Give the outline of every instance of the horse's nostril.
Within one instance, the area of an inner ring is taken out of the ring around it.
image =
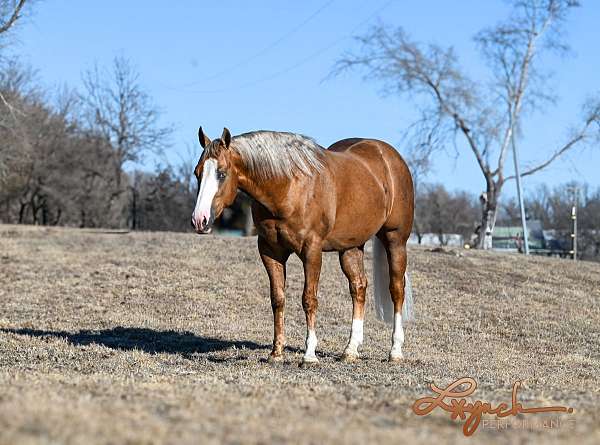
[[[202,222],[202,227],[206,227],[208,223],[207,218],[205,217],[203,217]]]

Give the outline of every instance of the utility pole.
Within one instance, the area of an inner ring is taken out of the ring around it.
[[[518,156],[516,146],[514,139],[514,131],[512,137],[511,135],[511,140],[513,152],[513,156],[515,169],[515,175],[517,187],[517,191],[519,202],[522,228],[523,232],[524,247],[524,251],[525,255],[529,255],[528,233],[526,219],[524,203],[522,192],[521,179],[519,168]]]
[[[571,213],[571,218],[572,222],[571,227],[572,227],[571,238],[571,249],[570,253],[574,261],[577,261],[577,211],[579,194],[579,190],[576,186],[572,188],[573,192],[573,203]]]

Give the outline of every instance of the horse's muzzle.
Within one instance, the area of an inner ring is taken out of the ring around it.
[[[206,216],[201,216],[200,218],[196,218],[195,215],[192,215],[191,222],[192,226],[198,234],[208,234],[212,231],[213,217],[206,218]]]

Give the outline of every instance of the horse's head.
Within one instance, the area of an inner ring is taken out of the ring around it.
[[[237,171],[234,165],[233,152],[230,148],[231,135],[228,129],[224,128],[221,138],[211,141],[204,133],[201,126],[198,133],[200,144],[204,150],[194,171],[199,187],[196,204],[191,221],[197,233],[202,234],[210,233],[214,220],[219,217],[225,208],[232,204],[235,199],[238,185]]]

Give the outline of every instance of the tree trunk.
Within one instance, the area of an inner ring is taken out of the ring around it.
[[[27,203],[25,203],[21,202],[20,206],[18,223],[20,224],[24,224],[25,215],[27,207]]]
[[[41,207],[42,213],[42,225],[44,225],[44,226],[48,225],[48,208],[46,200],[44,200]]]
[[[496,221],[497,215],[497,205],[501,187],[489,179],[487,189],[480,197],[480,201],[482,205],[482,218],[477,243],[477,247],[480,249],[488,250],[492,249],[492,236]]]
[[[137,221],[138,217],[137,206],[137,192],[135,186],[131,187],[132,193],[132,197],[131,218],[131,230],[136,230],[138,227]]]
[[[54,220],[51,224],[51,225],[56,226],[59,224],[62,214],[62,209],[59,207],[57,210],[56,216]]]
[[[36,196],[34,192],[30,200],[30,205],[32,213],[32,224],[37,226],[39,222],[38,215],[40,208],[40,206],[36,206],[36,200],[35,198]]]
[[[116,191],[119,192],[121,191],[121,178],[122,170],[121,163],[114,160],[113,164],[115,177]]]
[[[419,220],[415,217],[413,223],[413,231],[415,235],[417,238],[417,243],[420,245],[422,241],[422,234],[420,228]]]
[[[5,201],[5,221],[6,223],[10,223],[11,221],[10,214],[10,201],[11,200],[7,199]]]
[[[495,208],[490,205],[485,205],[482,214],[482,220],[478,243],[478,248],[486,250],[492,249],[492,235],[495,224],[496,218],[497,213]]]

